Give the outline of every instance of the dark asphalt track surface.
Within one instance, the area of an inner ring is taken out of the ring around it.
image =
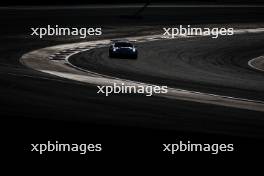
[[[137,81],[163,85],[197,91],[236,97],[245,98],[256,100],[264,100],[264,84],[263,79],[264,73],[256,71],[247,65],[249,60],[264,53],[263,43],[264,41],[264,34],[243,34],[230,37],[221,37],[217,39],[213,39],[209,37],[200,37],[184,39],[182,38],[173,40],[159,41],[144,43],[138,43],[139,57],[137,61],[126,59],[109,59],[108,54],[108,48],[102,48],[90,50],[76,55],[71,58],[70,62],[79,67],[96,72]]]
[[[203,104],[152,97],[124,95],[118,95],[107,97],[96,94],[97,88],[91,85],[82,85],[70,80],[66,80],[32,70],[20,64],[19,59],[23,54],[32,50],[61,43],[77,41],[76,39],[50,38],[41,40],[29,36],[29,27],[44,24],[56,24],[58,19],[61,24],[66,22],[70,25],[77,25],[86,24],[92,12],[81,11],[71,16],[63,11],[50,11],[46,13],[41,13],[34,11],[0,11],[2,25],[0,55],[0,92],[1,107],[0,116],[8,130],[1,128],[5,142],[18,143],[21,148],[16,151],[24,151],[32,141],[37,142],[59,139],[69,141],[74,140],[87,142],[87,137],[94,142],[101,142],[116,152],[126,152],[125,148],[117,150],[121,140],[123,145],[136,149],[140,148],[138,143],[143,146],[142,150],[150,155],[155,150],[159,151],[161,143],[170,142],[179,137],[193,140],[197,142],[238,143],[242,151],[246,151],[254,144],[259,147],[263,146],[264,130],[264,113]],[[127,78],[160,84],[166,84],[177,87],[233,96],[263,100],[263,73],[252,70],[246,64],[249,58],[263,54],[264,34],[249,34],[230,38],[212,39],[207,38],[195,39],[182,39],[175,41],[154,42],[139,44],[139,57],[138,61],[108,59],[106,48],[91,51],[87,53],[81,53],[75,63],[96,71]],[[227,9],[223,15],[220,10],[208,9],[208,14],[215,12],[215,16],[206,17],[201,20],[193,20],[200,18],[191,13],[185,17],[179,16],[178,23],[184,22],[188,24],[208,22],[209,23],[222,22],[224,17],[230,16],[235,9]],[[244,22],[246,26],[261,26],[263,14],[263,9],[250,9],[247,13],[242,10],[235,14],[230,22]],[[133,21],[129,22],[125,19],[120,19],[119,13],[115,12],[108,22],[102,15],[96,20],[90,18],[91,24],[100,25],[98,19],[102,19],[102,24],[112,31],[118,26],[114,20],[118,19],[121,25],[130,27],[136,24],[144,26],[144,21]],[[149,28],[154,28],[159,22],[152,22],[152,18],[158,17],[149,13],[145,22]],[[162,18],[171,17],[163,24],[173,24],[176,19],[170,14],[163,14]],[[136,32],[129,32],[115,34],[116,36],[131,35]],[[244,13],[252,15],[247,18],[240,18]],[[147,31],[139,30],[138,35]],[[114,36],[113,32],[109,32],[109,37]],[[185,14],[186,9],[178,13]],[[200,14],[192,9],[192,13]],[[108,143],[116,143],[114,147]],[[247,23],[251,20],[255,23]],[[163,8],[161,12],[166,12]],[[121,14],[126,14],[123,10]]]

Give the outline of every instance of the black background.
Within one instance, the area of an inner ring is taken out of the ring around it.
[[[21,5],[75,5],[102,4],[123,4],[144,3],[148,2],[153,3],[167,3],[188,4],[260,4],[264,3],[263,0],[166,0],[164,1],[158,0],[113,0],[109,1],[105,0],[73,0],[75,1],[69,0],[47,0],[43,1],[29,0],[13,1],[3,0],[0,3],[0,5],[4,6]]]

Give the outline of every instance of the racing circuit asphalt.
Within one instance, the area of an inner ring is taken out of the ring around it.
[[[263,79],[264,73],[252,69],[248,64],[249,60],[264,53],[263,43],[264,41],[264,35],[263,34],[243,34],[230,37],[221,37],[217,39],[213,39],[209,37],[181,38],[173,40],[157,41],[142,43],[137,43],[139,52],[139,56],[138,60],[124,59],[110,59],[108,56],[108,48],[100,48],[94,49],[74,55],[68,60],[73,64],[81,68],[94,72],[126,79],[148,83],[163,85],[184,89],[223,95],[258,100],[264,100],[264,84]]]
[[[143,132],[148,133],[153,129],[164,130],[171,134],[194,133],[205,135],[211,135],[214,139],[217,135],[232,136],[257,138],[262,141],[264,137],[264,122],[263,113],[252,111],[205,104],[154,97],[147,97],[138,95],[118,95],[107,97],[96,94],[97,90],[94,85],[86,85],[73,81],[42,73],[23,66],[19,61],[22,55],[32,50],[62,43],[80,41],[75,39],[49,38],[41,40],[29,36],[28,26],[53,23],[60,19],[65,22],[65,16],[70,16],[62,10],[54,11],[45,14],[30,10],[25,12],[7,11],[1,11],[1,19],[5,27],[1,34],[0,63],[1,117],[12,132],[12,139],[20,140],[21,136],[36,140],[53,135],[60,137],[74,133],[73,140],[77,135],[86,136],[78,131],[80,124],[83,132],[87,132],[89,126],[91,133],[99,135],[92,140],[98,140],[98,136],[108,138],[110,134],[118,136],[130,129],[129,135],[139,139]],[[247,64],[248,60],[263,54],[263,48],[264,34],[245,34],[226,38],[215,39],[203,38],[180,39],[176,41],[156,41],[138,44],[139,54],[138,60],[121,60],[108,58],[107,48],[97,49],[75,55],[71,60],[74,64],[87,69],[110,75],[158,84],[164,84],[185,89],[259,100],[264,100],[263,89],[264,91],[263,73],[252,69]],[[245,20],[247,26],[261,26],[263,11],[251,9],[251,16],[241,19],[236,13],[231,22]],[[117,24],[113,24],[113,19],[119,18],[115,12],[111,21],[109,39],[112,35],[119,36],[134,35],[137,31],[129,32],[118,32],[114,34]],[[205,22],[224,21],[218,10],[217,15],[195,22],[200,23]],[[148,26],[144,26],[145,30],[139,29],[138,34],[146,32],[147,28],[155,28],[150,15],[146,22]],[[83,18],[76,22],[76,13],[72,19],[68,18],[70,24],[85,24],[87,18]],[[190,13],[185,19],[182,15],[178,22],[195,23]],[[21,25],[16,28],[16,24],[11,21],[16,19]],[[140,25],[138,21],[132,21],[128,28],[135,24]],[[121,18],[122,27],[129,22]],[[54,17],[50,23],[49,18],[58,12],[59,15]],[[225,15],[229,16],[233,10],[227,10]],[[83,10],[79,13],[85,17],[87,13]],[[91,20],[91,24],[98,24],[98,21]],[[68,124],[78,124],[74,128]],[[238,10],[242,16],[244,10]],[[105,20],[103,24],[107,26],[105,18],[99,17]],[[42,20],[38,21],[38,13]],[[51,131],[44,131],[49,127]],[[169,20],[168,24],[174,23]],[[33,130],[36,136],[32,135]],[[249,19],[253,19],[251,24]]]

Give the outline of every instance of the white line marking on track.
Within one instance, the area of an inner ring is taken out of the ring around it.
[[[248,61],[248,65],[254,69],[261,71],[264,71],[264,56],[261,56],[257,57]]]

